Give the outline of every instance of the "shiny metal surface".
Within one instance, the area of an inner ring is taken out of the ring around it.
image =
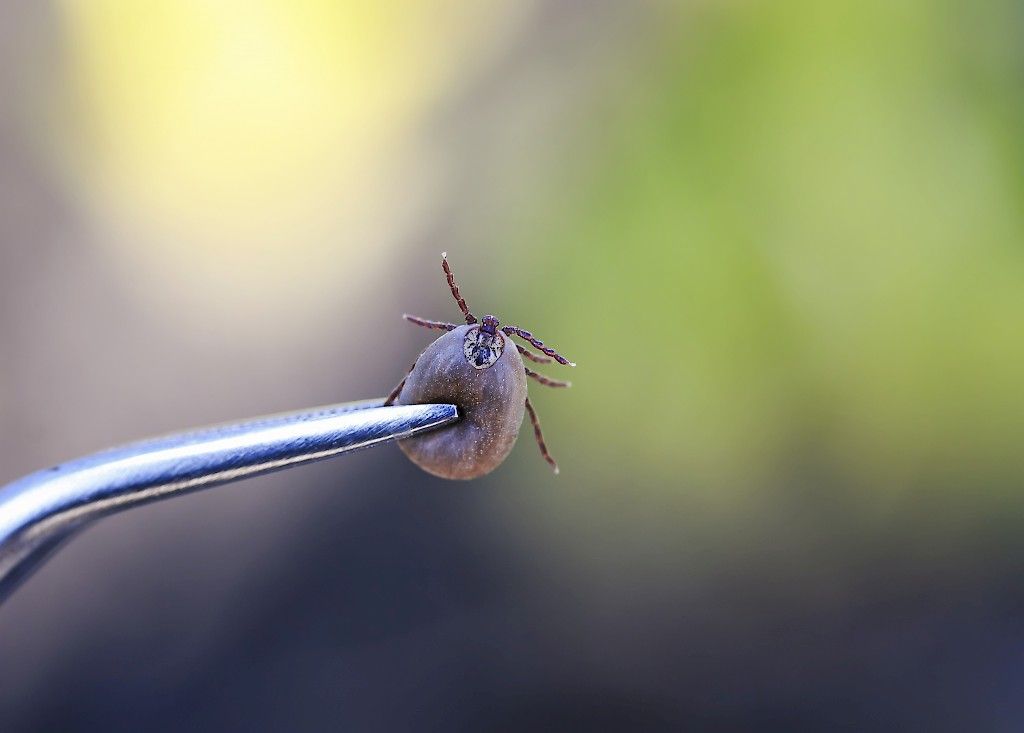
[[[455,405],[439,404],[382,407],[382,400],[335,405],[211,427],[138,442],[70,461],[28,475],[0,489],[0,602],[77,529],[100,516],[159,499],[307,463],[440,427],[459,419]]]

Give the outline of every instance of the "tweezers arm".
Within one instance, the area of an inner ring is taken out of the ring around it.
[[[379,401],[343,404],[222,425],[145,441],[70,461],[27,476],[0,489],[0,601],[73,531],[85,522],[113,512],[163,498],[322,459],[433,429],[458,419],[455,405],[439,404],[383,407]]]

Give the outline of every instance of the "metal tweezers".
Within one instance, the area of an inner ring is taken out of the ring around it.
[[[457,407],[451,403],[385,407],[381,399],[322,407],[215,426],[139,442],[69,461],[24,477],[0,488],[0,603],[50,555],[81,527],[104,515],[160,499],[311,462],[435,429],[458,420]]]

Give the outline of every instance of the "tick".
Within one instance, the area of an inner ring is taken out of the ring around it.
[[[501,324],[495,315],[485,315],[481,320],[472,314],[460,292],[448,262],[446,253],[442,253],[442,267],[449,287],[465,319],[465,325],[429,320],[407,314],[402,317],[418,326],[446,332],[427,347],[385,401],[385,405],[439,402],[454,403],[459,409],[461,419],[451,427],[400,441],[399,446],[412,461],[428,472],[444,478],[469,479],[484,475],[495,469],[507,456],[513,447],[525,414],[529,414],[541,454],[557,474],[558,468],[545,443],[537,414],[527,395],[527,377],[543,385],[558,388],[570,387],[570,383],[543,376],[525,366],[522,357],[534,362],[576,366],[524,328]],[[536,353],[513,341],[512,337],[521,338],[542,353]]]

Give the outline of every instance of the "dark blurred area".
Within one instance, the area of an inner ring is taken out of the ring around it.
[[[0,2],[0,484],[55,462],[144,436],[250,416],[387,394],[431,336],[400,321],[403,311],[450,321],[457,315],[438,263],[446,249],[471,307],[531,329],[577,362],[571,391],[531,392],[562,474],[552,477],[526,430],[508,462],[481,481],[451,484],[422,474],[392,445],[155,504],[105,519],[78,536],[0,608],[0,731],[327,730],[779,730],[1020,731],[1024,711],[1024,259],[1024,9],[1009,2],[650,2],[212,3]]]

